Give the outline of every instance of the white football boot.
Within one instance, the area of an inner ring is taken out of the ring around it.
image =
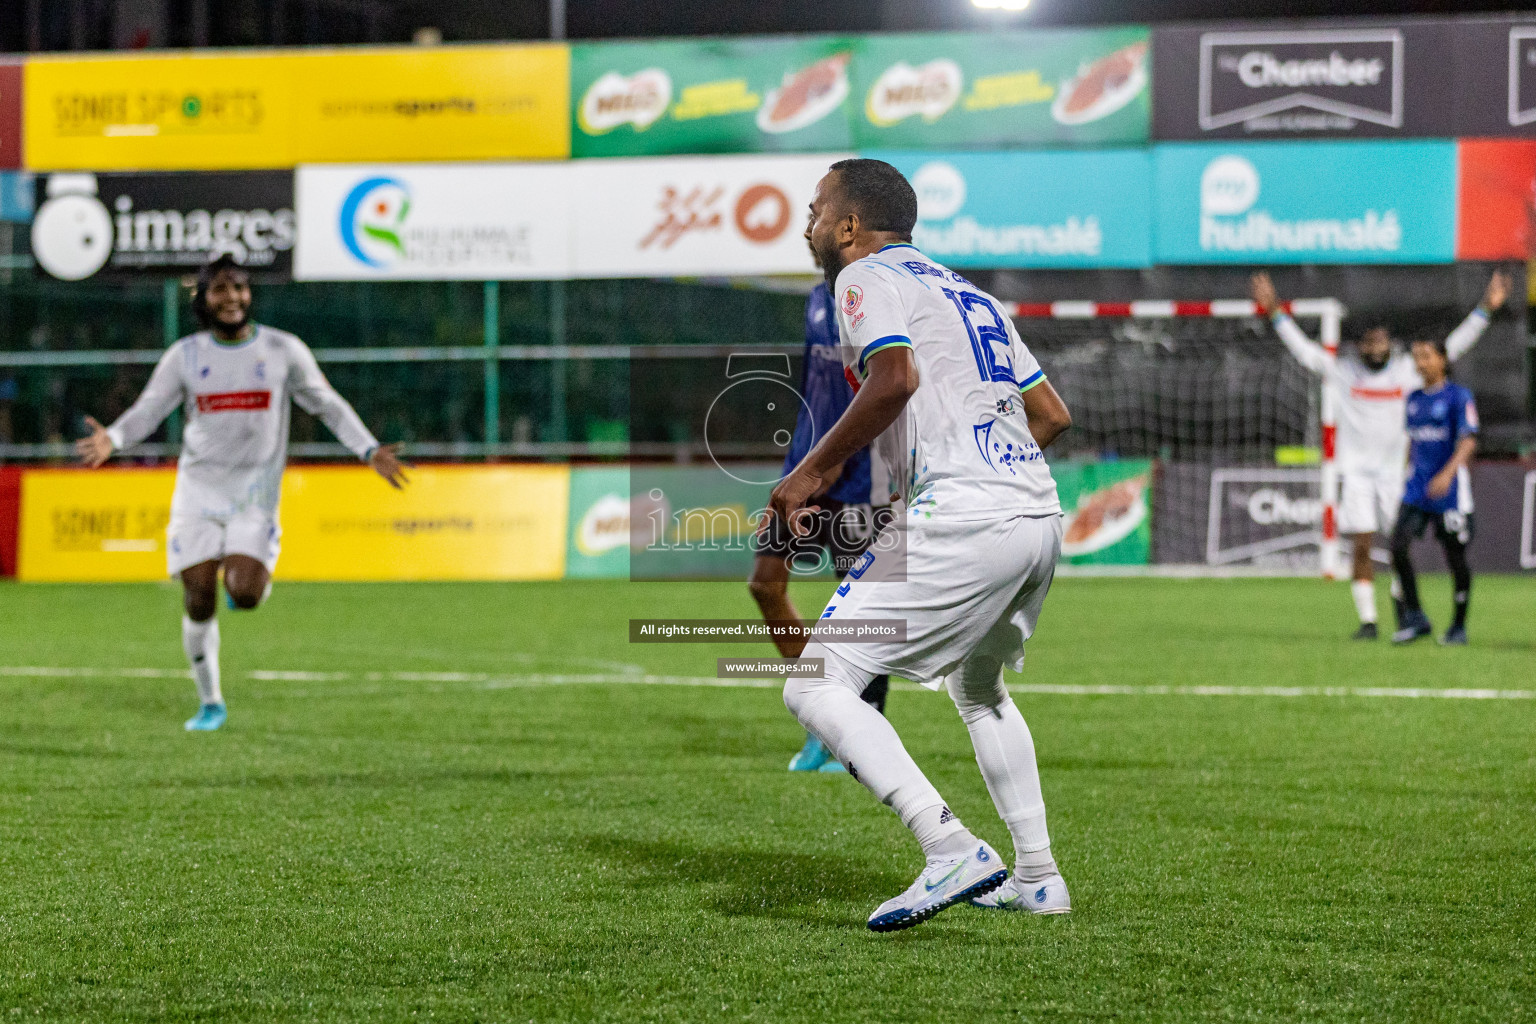
[[[988,909],[1012,911],[1027,911],[1039,915],[1068,914],[1071,910],[1069,893],[1062,877],[1059,873],[1038,881],[1030,882],[1021,881],[1016,874],[990,893],[970,899],[972,906]]]
[[[879,932],[902,930],[919,924],[952,905],[989,892],[1005,882],[1009,874],[998,854],[985,842],[976,839],[976,845],[963,855],[931,858],[916,881],[902,894],[880,905],[868,921],[869,930]]]

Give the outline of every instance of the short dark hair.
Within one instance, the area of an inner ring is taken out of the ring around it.
[[[250,271],[229,253],[222,253],[200,267],[192,300],[192,310],[201,325],[208,328],[212,323],[212,316],[207,307],[206,298],[208,290],[216,277],[221,273],[228,271],[235,271],[248,276]]]
[[[895,167],[883,161],[865,158],[853,158],[835,162],[829,170],[838,173],[838,183],[844,198],[867,230],[893,233],[910,242],[917,217],[917,196],[910,183]]]

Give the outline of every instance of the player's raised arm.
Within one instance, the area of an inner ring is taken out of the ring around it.
[[[97,468],[106,462],[112,454],[138,443],[147,438],[184,399],[185,389],[181,373],[182,348],[180,344],[171,346],[160,358],[144,390],[131,406],[109,427],[104,427],[91,416],[84,417],[91,433],[75,442],[76,452],[82,463],[91,468]]]
[[[1308,337],[1288,314],[1284,312],[1281,302],[1268,274],[1260,271],[1251,277],[1251,295],[1260,313],[1270,319],[1286,348],[1301,365],[1314,373],[1328,374],[1335,364],[1335,360],[1322,346]]]
[[[1485,332],[1492,315],[1506,302],[1510,288],[1509,275],[1503,271],[1496,271],[1491,277],[1481,301],[1446,339],[1447,360],[1454,361],[1473,347]]]
[[[366,462],[394,488],[399,489],[407,482],[403,465],[398,457],[399,444],[381,445],[364,424],[353,408],[333,387],[323,373],[309,347],[294,337],[290,342],[293,352],[291,363],[289,387],[294,402],[307,412],[322,420],[335,437],[360,459]]]

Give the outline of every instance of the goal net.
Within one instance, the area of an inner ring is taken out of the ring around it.
[[[1332,402],[1318,379],[1295,362],[1250,301],[1235,301],[1016,304],[1010,311],[1022,336],[1073,413],[1073,428],[1063,437],[1061,455],[1096,460],[1153,459],[1151,560],[1165,564],[1200,564],[1257,570],[1336,573],[1337,549],[1333,517]],[[1287,307],[1311,336],[1336,349],[1344,308],[1334,300],[1298,300]],[[1321,464],[1282,465],[1287,449],[1320,451]]]

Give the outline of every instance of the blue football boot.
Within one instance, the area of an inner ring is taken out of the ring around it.
[[[830,752],[817,737],[808,733],[805,744],[789,763],[789,770],[811,772],[823,770],[828,763],[836,764]]]
[[[216,731],[225,723],[227,716],[225,704],[218,704],[205,704],[201,706],[197,714],[185,722],[184,727],[186,731]]]

